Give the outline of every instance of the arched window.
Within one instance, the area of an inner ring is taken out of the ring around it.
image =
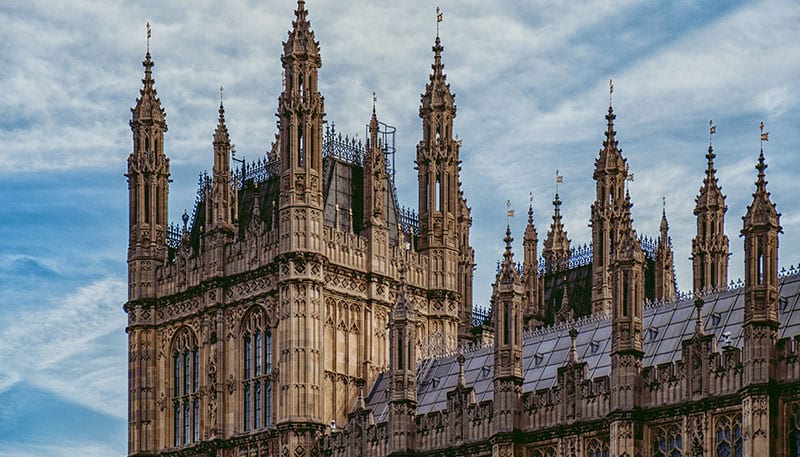
[[[554,447],[545,447],[547,448],[543,448],[537,449],[532,452],[532,456],[535,457],[555,457],[556,455],[556,451]]]
[[[243,357],[243,413],[242,422],[244,432],[262,429],[270,426],[272,417],[272,362],[272,346],[271,331],[266,322],[263,312],[259,309],[251,312],[245,317],[242,333]]]
[[[716,455],[719,457],[741,457],[743,452],[742,447],[741,420],[741,416],[738,414],[731,418],[723,416],[718,419],[716,429]]]
[[[196,339],[192,331],[187,328],[184,328],[177,333],[172,346],[173,392],[173,426],[174,446],[180,446],[198,442],[200,438],[199,407],[199,352]]]
[[[678,425],[673,424],[669,426],[659,427],[654,430],[653,445],[653,457],[682,457],[682,449],[683,439],[681,430]]]
[[[588,457],[609,457],[609,446],[607,441],[598,439],[595,438],[588,443],[587,449],[588,453]]]

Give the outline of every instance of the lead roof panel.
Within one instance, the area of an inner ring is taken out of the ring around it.
[[[679,360],[681,356],[681,342],[691,337],[694,331],[696,313],[692,297],[680,301],[649,305],[643,310],[643,333],[644,365],[651,366]],[[569,326],[564,323],[525,333],[523,341],[523,358],[522,363],[524,374],[523,393],[553,387],[557,382],[557,369],[565,364],[571,341],[568,335]],[[718,351],[727,345],[741,347],[743,343],[741,339],[744,301],[743,289],[739,288],[705,296],[702,317],[706,331],[715,335],[718,341]],[[417,415],[446,409],[447,393],[457,384],[458,366],[455,354],[421,361],[418,364]],[[587,364],[590,378],[610,375],[611,323],[610,317],[600,318],[588,317],[577,321],[576,349],[581,361]],[[493,348],[488,346],[465,351],[465,383],[474,389],[476,402],[493,399]],[[780,278],[780,295],[782,302],[779,308],[780,337],[800,336],[800,274]],[[377,423],[388,420],[388,378],[383,373],[377,379],[368,397],[367,406],[372,409]]]

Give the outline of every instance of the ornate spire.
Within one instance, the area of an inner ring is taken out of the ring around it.
[[[305,8],[305,0],[298,0],[295,12],[295,19],[292,23],[292,28],[289,32],[287,41],[284,44],[284,58],[288,58],[289,56],[308,57],[319,59],[319,42],[316,41],[308,16],[308,12]]]
[[[777,211],[776,206],[770,199],[770,193],[766,190],[767,183],[765,171],[768,167],[765,160],[764,149],[764,142],[768,140],[768,133],[764,133],[764,126],[762,121],[761,126],[761,146],[758,161],[755,167],[758,172],[755,184],[757,189],[753,194],[753,202],[748,206],[746,215],[744,217],[744,226],[742,234],[755,228],[766,227],[777,228],[778,232],[782,230],[779,224],[780,215]]]
[[[655,297],[659,300],[669,301],[675,298],[675,291],[674,256],[672,250],[671,239],[668,232],[669,226],[666,215],[665,206],[665,198],[662,197],[663,204],[662,213],[662,218],[660,226],[660,236],[658,246],[656,252],[656,258]]]
[[[145,59],[142,63],[144,67],[144,77],[142,80],[143,86],[140,90],[140,97],[137,99],[135,108],[131,109],[132,113],[131,128],[136,124],[144,123],[148,124],[155,123],[160,125],[165,133],[167,131],[167,127],[165,119],[166,114],[160,103],[154,84],[155,81],[152,76],[152,70],[154,63],[151,58],[150,47],[151,28],[149,21],[147,24],[147,49]]]
[[[627,168],[626,161],[622,156],[622,151],[618,146],[614,121],[617,117],[614,113],[611,97],[613,93],[613,80],[609,80],[609,89],[610,94],[608,112],[605,118],[607,122],[607,129],[605,133],[605,138],[602,144],[603,146],[595,163],[594,179],[597,180],[604,172],[608,174],[620,174],[627,177]]]
[[[722,208],[726,211],[725,202],[725,197],[722,193],[716,176],[716,172],[714,160],[716,156],[714,152],[711,136],[716,133],[716,127],[713,123],[713,121],[709,121],[710,128],[709,138],[710,136],[708,151],[706,155],[707,163],[703,184],[696,199],[696,205],[694,213],[697,216],[705,210]]]
[[[619,244],[616,254],[618,259],[623,260],[627,259],[638,258],[637,253],[643,256],[643,252],[635,231],[632,224],[631,210],[632,206],[629,190],[626,189],[625,198],[622,204],[622,216],[620,220],[619,233]]]
[[[557,191],[553,202],[554,208],[553,221],[544,242],[543,253],[547,270],[556,270],[566,266],[569,257],[570,241],[567,236],[567,233],[562,222],[562,218],[560,210],[561,200]]]
[[[218,118],[218,124],[215,131],[214,136],[214,144],[230,144],[230,139],[225,119],[225,111],[223,103],[223,87],[220,87],[220,102],[218,110],[219,117]]]
[[[557,313],[557,320],[563,322],[572,320],[574,316],[573,310],[571,308],[569,302],[569,297],[567,283],[567,278],[565,274],[562,290],[562,297],[560,307]]]
[[[446,75],[444,72],[444,65],[442,62],[442,54],[444,47],[442,46],[440,37],[437,35],[432,49],[434,53],[434,61],[431,67],[432,71],[429,81],[421,98],[420,116],[435,110],[455,110],[454,100],[455,96],[451,93],[449,85],[446,80]]]

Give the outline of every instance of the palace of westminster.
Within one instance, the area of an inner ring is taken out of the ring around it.
[[[718,184],[711,145],[694,212],[698,228],[692,243],[693,295],[677,294],[671,243],[665,214],[656,241],[638,236],[633,227],[626,183],[630,170],[616,139],[614,109],[609,105],[605,138],[595,162],[596,199],[591,208],[592,243],[587,248],[572,248],[561,219],[559,199],[539,257],[537,232],[530,209],[520,263],[514,259],[510,228],[493,288],[490,310],[472,309],[474,251],[470,244],[471,213],[460,182],[460,141],[453,136],[456,105],[444,72],[440,37],[434,39],[432,72],[420,100],[421,138],[416,148],[418,207],[413,212],[398,205],[394,183],[392,128],[372,114],[364,144],[341,136],[325,125],[324,98],[317,89],[321,56],[304,1],[299,0],[281,59],[286,81],[278,100],[278,131],[265,159],[234,168],[223,103],[213,138],[213,174],[201,176],[193,214],[184,213],[182,226],[167,224],[170,162],[165,152],[166,115],[155,89],[149,48],[145,58],[143,85],[130,122],[134,144],[126,172],[130,193],[128,321],[129,351],[129,456],[282,457],[455,456],[536,457],[559,456],[798,456],[800,450],[800,275],[796,269],[778,274],[780,216],[766,187],[763,127],[753,199],[743,218],[745,281],[728,283],[729,240],[725,235],[726,198]]]

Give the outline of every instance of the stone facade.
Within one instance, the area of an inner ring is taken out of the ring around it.
[[[779,216],[766,190],[764,149],[759,157],[756,191],[743,223],[747,275],[742,286],[726,288],[728,244],[723,231],[726,207],[713,170],[713,150],[709,148],[707,176],[697,200],[698,236],[693,244],[696,296],[678,296],[665,212],[657,242],[640,238],[634,230],[626,181],[630,172],[616,140],[613,106],[608,108],[606,138],[594,167],[598,195],[592,207],[592,246],[572,249],[560,215],[561,200],[556,192],[553,221],[539,259],[533,212],[529,209],[521,267],[514,261],[509,228],[488,314],[472,313],[473,250],[468,241],[472,218],[460,182],[460,142],[454,134],[455,100],[445,77],[440,37],[434,40],[432,73],[420,100],[422,135],[415,154],[420,187],[417,213],[399,207],[387,159],[387,131],[373,106],[365,145],[337,135],[324,125],[324,99],[317,87],[322,58],[302,0],[283,48],[284,89],[278,103],[278,132],[265,160],[231,169],[231,146],[222,101],[212,144],[213,174],[202,176],[193,215],[184,214],[182,227],[167,224],[170,167],[164,144],[167,117],[155,90],[151,54],[145,54],[143,86],[132,113],[133,150],[128,160],[130,207],[128,326],[129,346],[129,456],[206,456],[357,457],[394,455],[549,456],[798,455],[800,437],[800,318],[792,313],[800,292],[800,275],[777,276]]]

